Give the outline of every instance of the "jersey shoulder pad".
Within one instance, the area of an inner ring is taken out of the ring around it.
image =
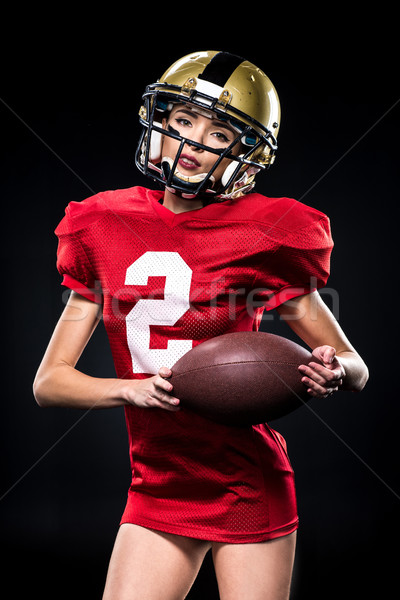
[[[144,195],[141,188],[136,187],[132,188],[105,191],[95,194],[80,201],[71,201],[67,206],[65,210],[65,215],[54,232],[58,235],[61,235],[75,232],[85,228],[91,225],[103,217],[108,213],[112,213],[116,214],[130,210],[134,210],[136,204],[139,204]]]
[[[257,193],[249,194],[247,205],[243,204],[243,208],[249,219],[253,219],[268,226],[270,228],[287,233],[308,227],[321,220],[328,222],[328,218],[324,213],[295,199],[287,197],[267,197]]]

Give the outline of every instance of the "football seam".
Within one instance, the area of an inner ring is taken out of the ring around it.
[[[188,370],[178,374],[174,375],[172,367],[173,376],[176,380],[179,376],[180,377],[189,373],[195,372],[222,366],[227,366],[241,364],[259,364],[264,363],[267,365],[273,364],[280,365],[297,366],[301,363],[293,362],[275,361],[255,360],[253,361],[236,361],[205,366]]]

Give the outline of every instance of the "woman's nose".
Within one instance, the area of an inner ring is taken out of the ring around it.
[[[200,127],[193,129],[191,133],[190,138],[187,142],[187,145],[193,149],[194,150],[201,152],[204,150],[195,145],[190,143],[192,141],[202,144],[204,143],[204,129]]]

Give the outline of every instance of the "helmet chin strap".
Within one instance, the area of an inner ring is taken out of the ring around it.
[[[185,198],[193,198],[197,196],[195,192],[199,184],[209,176],[210,188],[215,184],[215,178],[211,175],[210,177],[207,172],[205,173],[200,173],[192,176],[188,176],[180,172],[176,166],[171,182],[185,188],[185,191],[179,191],[167,185],[168,190],[175,194],[178,193]],[[161,168],[166,181],[168,181],[175,161],[171,157],[163,156],[161,163]]]
[[[196,174],[192,176],[188,176],[180,172],[176,166],[174,173],[174,177],[185,183],[192,184],[199,184],[208,176],[208,172]],[[161,162],[163,171],[165,175],[169,174],[174,164],[174,160],[169,157],[163,157]],[[210,179],[211,184],[215,184],[215,179],[211,174]]]

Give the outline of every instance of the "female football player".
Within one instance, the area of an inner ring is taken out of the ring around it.
[[[187,595],[207,552],[211,548],[221,599],[226,600],[288,600],[298,524],[293,473],[282,436],[265,424],[240,428],[223,426],[181,410],[169,379],[172,365],[195,345],[226,332],[258,330],[263,310],[276,309],[320,360],[299,366],[299,376],[312,397],[325,398],[337,389],[361,391],[369,375],[365,365],[316,291],[327,282],[332,244],[327,216],[291,198],[267,198],[252,191],[257,173],[273,163],[280,120],[279,98],[269,78],[251,63],[228,53],[207,51],[190,54],[176,62],[157,83],[147,87],[139,116],[143,127],[135,161],[141,172],[163,185],[160,191],[140,187],[101,193],[80,202],[71,202],[56,232],[59,238],[58,269],[72,292],[37,373],[33,391],[40,406],[63,406],[87,409],[125,407],[133,478],[109,567],[103,600],[181,599]],[[107,331],[118,377],[97,379],[80,372],[75,366],[102,315]]]

